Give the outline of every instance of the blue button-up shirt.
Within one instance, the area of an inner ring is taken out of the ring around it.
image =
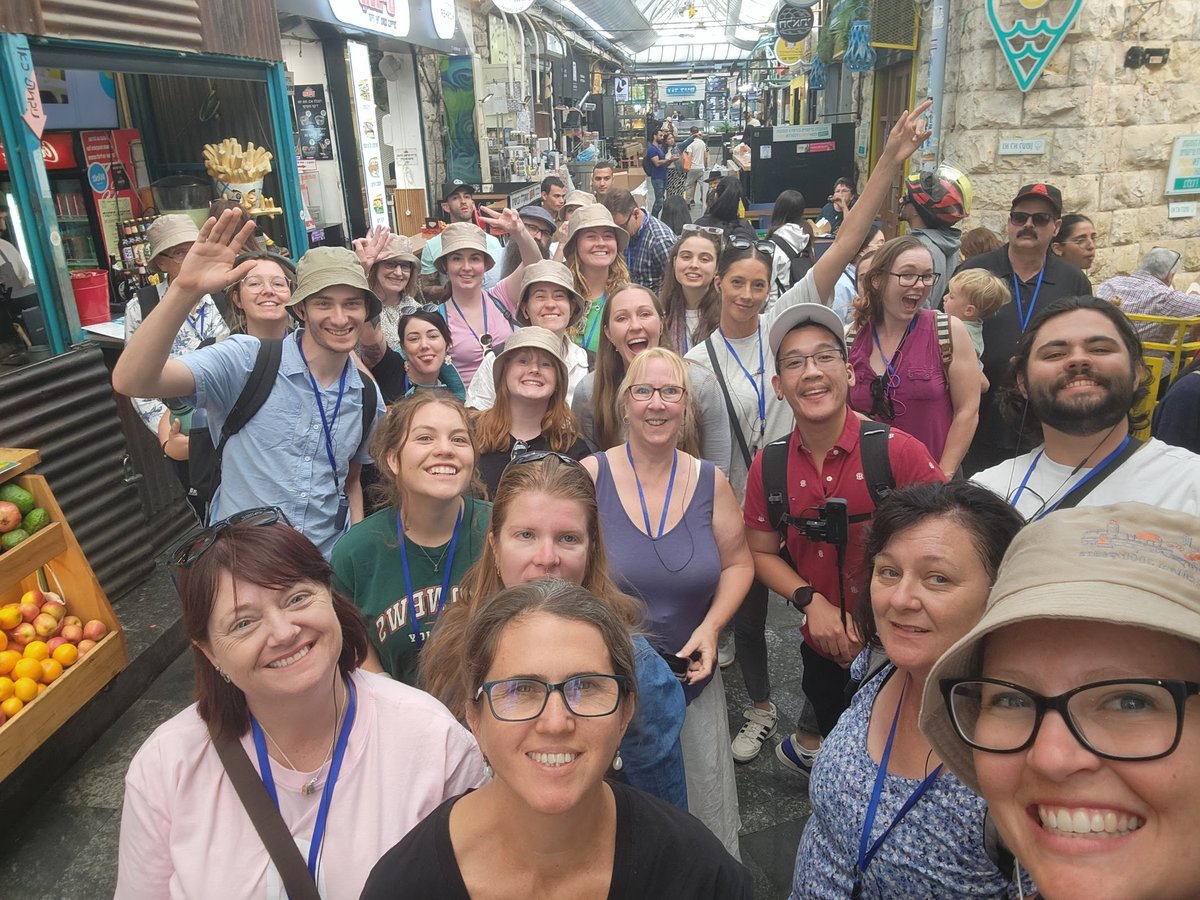
[[[230,438],[223,453],[221,482],[210,507],[211,522],[243,510],[263,506],[278,506],[296,529],[313,541],[327,558],[343,530],[334,526],[351,461],[370,463],[362,430],[362,378],[352,362],[349,368],[344,396],[336,419],[330,423],[337,474],[336,482],[327,456],[321,416],[295,336],[284,339],[281,362],[272,392],[258,412],[242,430]],[[257,338],[240,335],[182,357],[197,382],[193,405],[205,409],[214,446],[219,442],[222,427],[253,370],[260,344]],[[331,417],[337,399],[339,378],[319,392],[327,415]],[[377,394],[376,424],[385,409]]]
[[[642,225],[637,234],[630,239],[626,249],[626,259],[632,281],[645,287],[657,294],[660,290],[666,265],[670,251],[679,238],[665,222],[650,215],[649,211],[643,211],[644,215]]]

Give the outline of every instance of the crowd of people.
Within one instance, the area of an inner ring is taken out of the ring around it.
[[[1169,339],[1140,315],[1184,315],[1192,296],[1172,289],[1179,254],[1156,248],[1135,272],[1091,288],[1096,231],[1086,216],[1063,216],[1061,192],[1043,181],[1022,186],[1011,204],[1006,237],[959,230],[972,202],[967,176],[947,165],[904,181],[902,237],[885,234],[877,218],[905,163],[927,138],[924,105],[899,117],[867,182],[838,184],[824,217],[837,237],[817,255],[802,194],[781,192],[765,240],[742,218],[737,178],[713,179],[706,216],[675,231],[658,219],[658,200],[693,193],[706,167],[695,155],[641,204],[598,162],[589,193],[549,177],[537,205],[519,210],[476,208],[472,184],[444,186],[445,229],[421,248],[384,230],[289,261],[244,249],[253,227],[229,210],[196,229],[167,215],[150,230],[153,261],[170,285],[152,310],[133,309],[127,345],[113,375],[195,490],[207,523],[171,552],[196,672],[196,704],[156,729],[127,772],[116,896],[750,898],[754,881],[740,859],[736,766],[754,760],[781,730],[768,672],[767,610],[785,602],[804,638],[797,660],[806,705],[772,746],[784,774],[813,806],[795,855],[792,898],[912,897],[1191,898],[1200,895],[1200,869],[1186,849],[1200,796],[1192,753],[1200,753],[1200,390],[1192,363],[1164,394],[1146,438],[1152,380],[1143,345]],[[751,703],[730,735],[723,668],[735,659]],[[696,147],[663,138],[662,171]]]

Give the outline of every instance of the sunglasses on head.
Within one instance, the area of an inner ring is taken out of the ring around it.
[[[772,242],[764,240],[752,240],[741,235],[729,235],[726,240],[730,247],[739,250],[744,250],[753,247],[756,251],[769,257],[773,258],[776,245]]]
[[[260,507],[242,511],[210,525],[196,533],[187,536],[169,552],[170,563],[178,568],[185,568],[192,565],[219,540],[233,526],[259,527],[272,525],[281,522],[290,527],[290,523],[284,513],[278,507]]]
[[[1054,222],[1056,218],[1053,214],[1044,212],[1032,213],[1014,210],[1010,211],[1009,218],[1010,223],[1016,226],[1022,226],[1031,220],[1036,227],[1044,227]]]
[[[723,229],[713,226],[706,226],[690,223],[681,226],[681,235],[693,233],[699,233],[714,236],[721,239],[724,235]]]
[[[413,302],[400,305],[399,310],[401,317],[408,316],[421,312],[429,314],[436,314],[441,315],[441,308],[437,305],[428,303],[420,304]]]
[[[514,443],[510,459],[510,465],[516,465],[529,464],[539,462],[549,457],[554,457],[562,464],[584,469],[579,461],[563,453],[550,450],[528,450],[526,442],[517,439]]]

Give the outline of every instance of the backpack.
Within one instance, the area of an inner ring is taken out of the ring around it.
[[[776,235],[771,235],[766,238],[776,245],[788,258],[790,262],[790,280],[786,285],[776,278],[776,286],[781,294],[800,281],[815,264],[815,260],[810,245],[801,250],[794,249],[786,240]]]
[[[949,375],[949,368],[953,358],[950,316],[943,312],[935,310],[936,319],[935,326],[944,378],[947,392],[950,388]],[[853,325],[848,330],[846,334],[847,356],[858,334],[858,327]]]
[[[654,167],[651,161],[651,155],[649,149],[648,149],[643,158],[642,165],[643,170],[647,176],[651,176],[653,172]]]
[[[223,452],[228,439],[243,429],[258,412],[272,392],[282,357],[283,339],[261,340],[252,371],[224,423],[219,441],[214,447],[208,425],[193,426],[189,431],[189,447],[188,470],[191,488],[205,504],[210,503],[220,483]],[[372,378],[363,376],[362,442],[366,441],[376,413],[377,387]]]

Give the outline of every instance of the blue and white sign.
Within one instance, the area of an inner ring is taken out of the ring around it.
[[[706,86],[703,80],[690,81],[666,82],[660,83],[662,88],[660,96],[667,99],[688,100],[704,99]]]
[[[94,192],[98,194],[104,194],[109,188],[109,175],[106,167],[98,163],[93,163],[88,166],[87,173],[88,181]]]
[[[667,97],[694,97],[697,92],[696,86],[691,84],[679,84],[675,85],[668,85],[665,92]]]
[[[613,82],[614,99],[618,102],[629,102],[630,83],[628,78],[623,76],[614,76]]]

